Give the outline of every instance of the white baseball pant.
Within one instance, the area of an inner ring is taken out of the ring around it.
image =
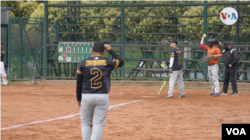
[[[212,93],[219,93],[220,90],[218,78],[218,72],[219,68],[218,64],[215,64],[211,66],[208,66],[208,71],[209,81],[212,87]]]
[[[173,93],[175,82],[177,82],[179,90],[180,95],[185,95],[184,91],[185,85],[184,87],[183,76],[183,70],[178,70],[180,71],[172,71],[171,75],[170,76],[169,85],[169,89],[168,96],[173,96]]]
[[[7,76],[5,70],[4,66],[4,62],[0,62],[0,78],[4,79],[3,80],[3,82],[6,82],[3,77],[3,76]],[[1,79],[0,80],[1,82]]]
[[[81,116],[82,132],[83,140],[101,140],[103,132],[103,130],[106,120],[106,115],[108,110],[109,104],[109,98],[108,94],[82,94],[81,107]],[[92,124],[92,120],[93,118],[93,122]]]

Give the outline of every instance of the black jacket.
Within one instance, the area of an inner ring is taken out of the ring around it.
[[[231,63],[232,67],[236,66],[236,64],[239,59],[238,55],[238,51],[235,49],[231,49],[227,50],[228,51],[224,50],[222,51],[223,55],[223,57],[224,63],[227,68],[229,67],[229,63],[230,65]]]
[[[4,58],[5,52],[3,48],[1,48],[1,62],[4,62]]]

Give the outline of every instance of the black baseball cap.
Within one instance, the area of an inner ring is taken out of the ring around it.
[[[223,45],[226,46],[233,45],[233,43],[234,42],[228,41]]]
[[[178,41],[174,39],[169,43],[174,43],[178,44]]]
[[[103,52],[105,48],[104,47],[104,42],[98,41],[94,43],[93,50],[95,52]]]

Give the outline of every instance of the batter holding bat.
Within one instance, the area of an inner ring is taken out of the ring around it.
[[[170,76],[169,83],[169,87],[168,96],[164,97],[167,98],[172,98],[173,94],[173,93],[175,82],[177,82],[179,89],[180,96],[178,97],[182,98],[185,97],[184,88],[183,76],[182,71],[183,73],[182,56],[182,52],[177,46],[178,43],[177,40],[172,40],[170,43],[170,47],[172,48],[171,53],[170,63],[169,70]]]
[[[106,119],[106,115],[108,110],[109,104],[109,98],[108,94],[110,90],[110,75],[112,70],[117,68],[123,66],[124,62],[119,55],[118,56],[114,50],[112,50],[111,46],[102,42],[95,42],[92,51],[93,55],[89,58],[82,60],[78,69],[77,70],[77,80],[76,93],[78,104],[80,108],[81,112],[81,116],[82,132],[83,140],[101,140]],[[113,58],[104,58],[102,57],[106,50]],[[91,122],[93,118],[93,123]]]
[[[215,97],[220,96],[219,90],[220,90],[218,78],[219,65],[217,64],[219,63],[218,58],[221,57],[222,57],[222,53],[218,47],[215,45],[218,45],[218,41],[214,38],[210,38],[208,42],[208,45],[210,46],[205,46],[203,42],[204,42],[204,38],[207,36],[204,34],[201,39],[200,46],[203,49],[207,51],[207,56],[204,57],[203,62],[206,62],[208,66],[208,74],[210,83],[212,87],[212,93],[208,94],[211,96]]]

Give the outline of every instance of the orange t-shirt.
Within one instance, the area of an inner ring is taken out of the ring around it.
[[[217,47],[210,47],[206,46],[203,44],[201,44],[200,47],[205,50],[207,51],[207,56],[221,54],[222,56],[222,54],[219,48]],[[213,57],[207,64],[209,65],[210,64],[218,64],[219,63],[218,58]]]

